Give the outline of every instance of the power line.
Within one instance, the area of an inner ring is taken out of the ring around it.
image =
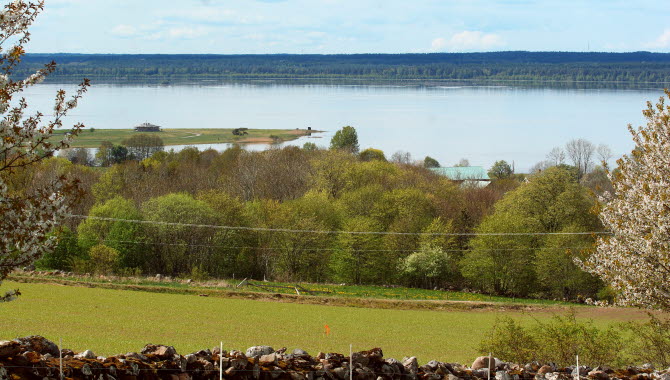
[[[499,233],[461,233],[417,232],[398,232],[376,231],[350,231],[306,230],[275,228],[231,226],[183,223],[158,221],[126,219],[103,217],[79,215],[70,214],[69,217],[83,219],[89,219],[114,222],[123,222],[140,224],[159,225],[200,228],[211,228],[215,229],[266,232],[301,233],[326,234],[374,235],[392,235],[415,236],[534,236],[557,235],[611,235],[611,232],[602,231],[580,232],[539,232]]]
[[[128,244],[149,245],[176,246],[198,247],[205,248],[240,249],[271,250],[279,250],[286,249],[286,247],[243,246],[234,246],[210,244],[173,243],[169,243],[150,241],[107,239],[102,239],[69,237],[66,239],[75,240],[84,240],[94,242],[107,242]],[[367,249],[345,248],[298,248],[294,250],[307,251],[337,251],[342,250],[360,252],[400,252],[413,251],[416,249]],[[583,246],[581,247],[545,247],[501,248],[493,249],[499,251],[522,251],[545,250],[572,250],[591,249],[595,247],[591,246]],[[444,252],[466,252],[471,251],[474,249],[443,249]]]

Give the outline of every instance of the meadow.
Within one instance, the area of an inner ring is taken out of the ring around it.
[[[479,354],[476,349],[478,343],[490,329],[498,316],[509,315],[527,321],[550,318],[553,313],[567,308],[540,308],[525,312],[498,308],[466,311],[432,311],[359,308],[224,298],[65,286],[61,285],[5,282],[3,288],[20,288],[23,296],[0,307],[0,340],[35,334],[39,334],[55,341],[62,337],[63,346],[79,351],[90,349],[101,356],[140,350],[147,343],[174,345],[182,355],[203,348],[212,348],[223,340],[225,348],[243,350],[252,345],[270,345],[274,347],[302,348],[313,354],[320,352],[347,352],[351,343],[356,351],[380,346],[387,357],[417,356],[422,363],[432,360],[469,363]],[[598,327],[627,320],[644,318],[644,313],[630,309],[602,309],[591,307],[576,308],[578,316],[592,318]],[[325,325],[329,325],[330,335],[325,334]]]
[[[151,132],[150,134],[159,136],[166,146],[175,145],[209,144],[228,143],[272,143],[276,141],[288,141],[317,132],[303,129],[247,129],[248,134],[240,136],[232,134],[233,129],[215,128],[211,129],[164,129],[160,132]],[[102,142],[107,141],[119,145],[124,140],[138,133],[131,129],[85,129],[73,141],[71,148],[98,148]],[[61,138],[63,134],[67,133],[67,130],[55,130],[53,136],[54,141]]]

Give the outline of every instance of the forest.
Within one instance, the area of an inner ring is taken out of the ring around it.
[[[645,52],[619,53],[539,52],[516,51],[476,53],[386,54],[318,55],[313,54],[231,55],[190,55],[68,54],[26,54],[21,64],[13,74],[17,77],[24,77],[52,61],[58,62],[57,70],[48,78],[50,82],[79,81],[84,76],[96,82],[115,81],[154,81],[160,83],[168,83],[173,80],[217,79],[302,78],[324,79],[413,80],[503,81],[574,82],[590,81],[632,83],[670,83],[670,54]]]
[[[494,180],[486,187],[469,186],[436,174],[426,167],[440,164],[428,157],[419,163],[396,153],[389,160],[381,150],[321,149],[307,142],[304,147],[283,147],[253,153],[236,146],[221,152],[194,148],[165,152],[162,146],[142,154],[113,144],[100,151],[96,165],[86,158],[85,149],[75,149],[14,174],[9,189],[19,192],[37,188],[61,176],[76,178],[84,195],[65,225],[54,232],[60,240],[56,249],[38,262],[37,267],[85,273],[131,275],[164,275],[186,278],[248,278],[298,282],[397,285],[442,289],[464,289],[491,294],[558,299],[608,298],[608,292],[599,280],[579,268],[573,259],[587,256],[593,248],[595,235],[551,234],[558,232],[597,232],[603,229],[594,210],[597,194],[609,185],[602,167],[583,172],[576,166],[546,161],[534,175],[514,174],[502,160],[488,171]],[[127,154],[118,157],[114,152],[125,149]],[[518,235],[527,232],[548,234]]]

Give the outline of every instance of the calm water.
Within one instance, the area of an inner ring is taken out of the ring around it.
[[[549,150],[574,138],[585,138],[596,144],[607,143],[617,155],[629,152],[634,147],[626,127],[628,123],[638,125],[644,122],[641,112],[647,100],[657,100],[663,93],[661,89],[612,90],[608,89],[561,89],[494,86],[418,86],[241,84],[156,86],[100,85],[92,87],[68,121],[83,121],[87,127],[104,128],[129,128],[146,121],[168,128],[312,128],[326,131],[321,138],[296,141],[301,145],[307,140],[326,147],[333,133],[344,125],[354,126],[358,131],[361,148],[374,147],[384,150],[388,156],[399,150],[410,152],[418,160],[429,154],[447,167],[466,157],[472,165],[489,166],[496,160],[514,161],[518,170],[523,171],[544,158]],[[73,89],[68,85],[43,84],[31,89],[26,96],[33,109],[49,110],[57,88]]]

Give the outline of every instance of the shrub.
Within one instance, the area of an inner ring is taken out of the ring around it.
[[[670,366],[670,319],[662,320],[649,313],[650,320],[644,323],[631,322],[624,326],[629,331],[634,338],[629,346],[632,358],[638,362],[649,363],[659,367],[666,367]]]
[[[89,253],[90,257],[90,262],[92,265],[92,272],[104,275],[113,274],[117,268],[120,254],[116,249],[103,245],[97,245],[92,247]]]
[[[605,365],[618,366],[624,364],[624,359],[621,351],[622,339],[621,333],[612,327],[602,330],[594,326],[592,321],[577,321],[574,310],[563,316],[555,315],[547,322],[535,320],[535,324],[529,327],[524,327],[520,323],[509,318],[498,320],[486,338],[480,342],[478,349],[483,353],[493,352],[497,356],[505,360],[521,363],[536,361],[543,363],[551,362],[561,366],[573,365],[575,361],[575,356],[579,355],[581,364],[592,366]]]

